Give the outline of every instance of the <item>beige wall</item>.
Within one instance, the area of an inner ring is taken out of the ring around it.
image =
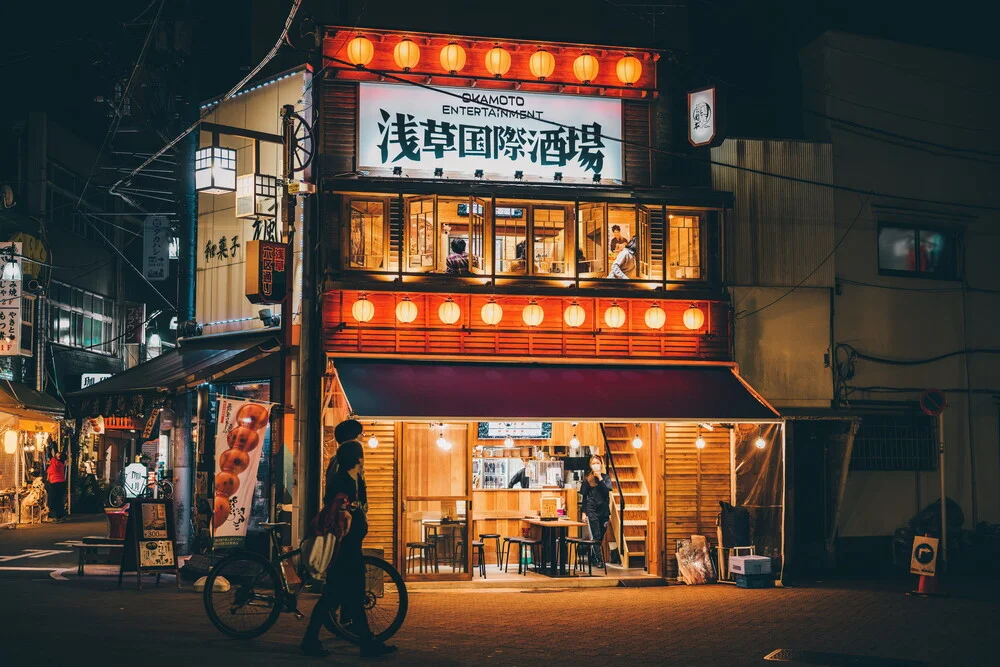
[[[261,328],[263,323],[255,317],[262,306],[251,304],[245,296],[245,258],[246,242],[253,238],[252,219],[235,218],[235,193],[221,195],[199,194],[199,208],[196,277],[197,283],[196,318],[204,327],[205,334]],[[304,78],[300,72],[275,83],[231,99],[206,117],[204,121],[281,135],[280,108],[286,104],[294,104],[301,114]],[[220,144],[237,149],[237,174],[253,172],[253,141],[239,137],[221,136]],[[281,174],[281,145],[260,143],[260,172],[277,176]],[[225,237],[228,245],[234,235],[239,237],[240,247],[237,256],[226,259],[206,258],[205,247],[210,241],[218,245],[220,237]],[[200,146],[211,145],[211,134],[202,131],[200,138]],[[242,318],[255,318],[248,321],[223,324],[218,322]]]

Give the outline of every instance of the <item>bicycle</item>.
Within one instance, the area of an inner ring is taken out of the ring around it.
[[[110,507],[122,507],[128,499],[123,482],[120,481],[112,486],[108,494],[108,503]],[[173,488],[172,483],[166,479],[161,479],[156,482],[157,494],[157,498],[168,499],[172,498]],[[147,484],[137,498],[153,498],[152,488],[153,484]]]
[[[215,627],[229,637],[246,640],[262,635],[276,623],[281,613],[293,613],[299,621],[305,616],[297,609],[298,596],[307,584],[303,571],[300,547],[283,553],[275,530],[289,523],[262,523],[262,527],[269,531],[273,557],[269,560],[253,552],[242,551],[229,555],[212,568],[206,580],[203,597],[206,612]],[[393,566],[379,558],[364,555],[366,578],[364,607],[369,627],[376,640],[384,641],[393,636],[402,625],[408,610],[408,594],[401,576]],[[328,630],[352,643],[360,643],[361,639],[352,629],[351,621],[334,608],[324,623]]]

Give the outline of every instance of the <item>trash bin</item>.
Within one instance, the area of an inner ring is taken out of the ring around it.
[[[109,526],[108,538],[123,540],[125,539],[129,504],[119,508],[105,508],[105,512]]]

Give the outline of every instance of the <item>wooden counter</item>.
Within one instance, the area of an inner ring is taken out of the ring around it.
[[[574,519],[578,516],[578,495],[575,488],[537,489],[486,489],[473,491],[473,518],[472,539],[478,540],[481,533],[497,533],[502,537],[513,536],[520,536],[524,517],[540,515],[541,498],[553,496],[563,498],[563,505],[567,510],[567,517]],[[485,551],[488,563],[496,563],[494,540],[488,540]]]

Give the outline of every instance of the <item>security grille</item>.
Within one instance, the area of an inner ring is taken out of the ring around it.
[[[854,442],[850,466],[854,471],[931,471],[937,469],[937,431],[935,419],[924,415],[870,415],[864,416]]]

